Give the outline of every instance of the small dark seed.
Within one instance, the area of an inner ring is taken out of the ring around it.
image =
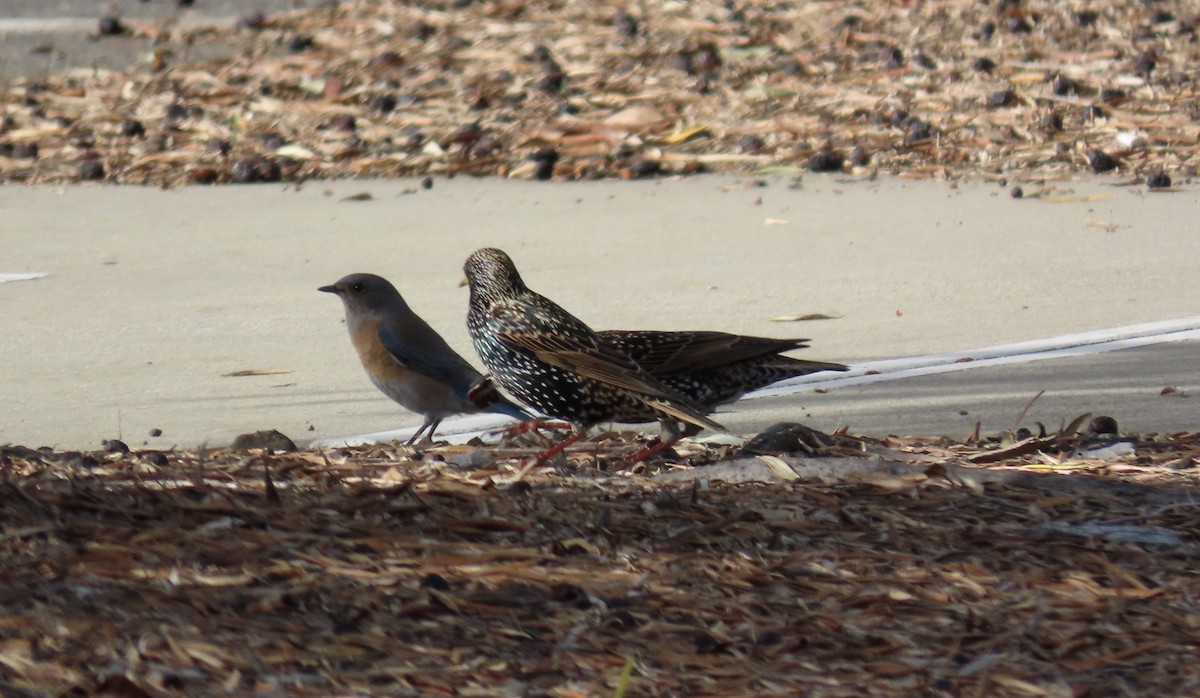
[[[1014,104],[1016,100],[1016,95],[1014,91],[1010,89],[1006,89],[991,93],[988,98],[986,104],[987,108],[994,109],[1008,107]]]
[[[394,111],[397,105],[397,100],[394,96],[385,94],[386,95],[378,95],[371,99],[367,107],[372,111],[385,114]]]
[[[1020,427],[1014,434],[1014,439],[1018,441],[1022,441],[1028,439],[1032,437],[1032,433],[1030,429],[1024,427]]]
[[[1114,88],[1106,88],[1101,91],[1099,95],[1099,99],[1110,106],[1118,106],[1124,102],[1128,97],[1127,93],[1123,90]]]
[[[163,433],[161,429],[157,428],[152,428],[149,432],[149,436],[154,437],[160,437]]]
[[[201,166],[191,170],[191,181],[197,184],[211,184],[217,181],[218,177],[217,171],[211,167]]]
[[[1172,183],[1171,178],[1164,172],[1159,171],[1152,174],[1147,178],[1147,187],[1151,189],[1161,189],[1171,187]]]
[[[1094,149],[1088,153],[1088,159],[1090,166],[1094,172],[1099,173],[1107,172],[1117,168],[1117,162],[1108,154],[1098,149]]]
[[[1172,22],[1176,19],[1175,15],[1169,11],[1162,9],[1154,11],[1151,15],[1150,20],[1150,24],[1160,24]]]
[[[635,37],[638,32],[638,23],[636,19],[626,11],[620,11],[614,19],[614,26],[618,35],[622,37],[629,38]]]
[[[252,183],[257,181],[257,173],[254,162],[251,158],[241,158],[234,161],[230,167],[230,174],[234,182],[239,183]]]
[[[239,26],[256,31],[263,29],[266,25],[266,18],[264,13],[260,11],[256,11],[238,21]]]
[[[173,102],[164,107],[164,119],[168,121],[178,121],[187,117],[187,109],[177,102]]]
[[[140,121],[132,119],[126,119],[122,121],[121,128],[122,135],[130,137],[141,137],[145,136],[145,127]]]
[[[112,36],[122,34],[125,30],[124,26],[119,18],[115,16],[107,16],[99,19],[99,34],[102,36]]]
[[[129,447],[122,441],[118,439],[113,439],[111,440],[104,440],[102,443],[104,450],[111,453],[121,453],[126,454],[130,452]]]
[[[904,66],[905,61],[903,52],[898,47],[888,47],[883,50],[884,58],[888,68],[896,68]]]
[[[931,58],[923,53],[918,53],[914,59],[914,61],[921,67],[927,70],[936,70],[937,66],[936,62]]]
[[[745,153],[757,153],[762,151],[766,146],[764,140],[759,136],[751,134],[746,134],[737,139],[736,143],[740,150]]]
[[[996,68],[996,64],[992,59],[985,57],[981,57],[975,59],[972,63],[972,68],[977,71],[986,73],[990,73]]]
[[[1075,80],[1059,75],[1052,81],[1052,91],[1055,95],[1064,96],[1078,93],[1079,89],[1079,84]]]
[[[654,176],[662,173],[662,167],[659,162],[638,157],[635,157],[630,159],[627,165],[627,170],[629,177],[634,179]]]
[[[223,139],[218,139],[214,138],[209,140],[206,145],[206,149],[211,152],[216,152],[223,156],[228,155],[231,150],[231,146],[230,142]]]
[[[1007,24],[1008,32],[1015,34],[1020,34],[1031,33],[1033,29],[1032,25],[1025,17],[1009,17]]]
[[[994,35],[996,30],[996,26],[995,22],[989,20],[982,25],[978,33],[978,37],[981,41],[988,42]]]
[[[1082,27],[1094,26],[1099,16],[1098,12],[1091,10],[1082,10],[1075,13],[1075,21]]]
[[[1019,199],[1023,198],[1023,189],[1019,186],[1014,186],[1010,191],[1011,197],[1015,199]]]
[[[37,159],[39,156],[39,148],[37,142],[26,142],[22,143],[17,143],[13,145],[12,153],[12,157],[16,159]]]
[[[807,165],[808,169],[813,172],[836,172],[841,171],[845,161],[845,157],[840,151],[830,149],[821,151],[809,158]]]
[[[551,179],[556,164],[559,158],[559,154],[551,147],[543,147],[534,152],[529,158],[537,163],[534,175],[535,180],[546,181]]]
[[[1146,52],[1139,55],[1135,60],[1133,66],[1134,73],[1148,77],[1154,70],[1157,64],[1156,59],[1156,55],[1152,52]]]
[[[423,189],[428,190],[433,189],[433,180],[431,176],[425,176],[421,181],[421,185]]]
[[[313,48],[314,42],[312,38],[308,36],[300,34],[296,34],[291,36],[287,43],[287,48],[293,52],[302,52]]]
[[[348,115],[340,115],[334,118],[331,123],[332,128],[339,131],[352,131],[356,130],[357,124],[355,116],[346,114]]]
[[[98,159],[88,159],[79,164],[78,175],[82,181],[95,181],[105,179],[106,173],[103,163]]]
[[[855,146],[851,151],[848,157],[848,159],[851,165],[857,167],[862,167],[868,165],[870,161],[870,155],[865,149],[860,146]]]

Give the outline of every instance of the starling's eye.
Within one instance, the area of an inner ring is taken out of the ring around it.
[[[365,288],[364,284],[360,282],[361,283],[355,283],[351,285],[350,289],[352,292],[359,293],[364,292]]]

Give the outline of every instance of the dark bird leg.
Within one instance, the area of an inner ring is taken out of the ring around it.
[[[686,436],[691,436],[699,432],[700,428],[694,425],[687,425],[685,429],[681,431],[678,424],[672,420],[662,420],[662,436],[657,437],[647,444],[647,446],[630,457],[630,462],[635,463],[647,460],[653,456],[672,447],[682,438]]]
[[[574,433],[543,452],[528,466],[523,470],[527,471],[545,464],[552,458],[562,452],[568,447],[583,438],[586,433],[586,429],[580,429],[576,428]]]
[[[508,440],[523,434],[532,432],[548,444],[550,440],[540,434],[541,430],[562,430],[571,429],[572,425],[568,421],[545,419],[531,419],[492,431],[491,434],[501,434],[503,440]]]
[[[427,437],[431,442],[436,429],[442,420],[430,417],[426,417],[419,429],[404,443],[410,446],[417,442],[421,435],[427,431]]]

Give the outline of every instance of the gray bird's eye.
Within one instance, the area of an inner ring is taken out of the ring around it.
[[[356,283],[350,286],[351,291],[358,293],[364,292],[365,288],[364,284],[360,283]]]

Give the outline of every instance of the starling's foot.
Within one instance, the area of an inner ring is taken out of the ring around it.
[[[648,442],[646,447],[631,456],[628,460],[632,463],[646,461],[658,454],[669,449],[677,443],[678,439],[663,441],[657,437]]]

